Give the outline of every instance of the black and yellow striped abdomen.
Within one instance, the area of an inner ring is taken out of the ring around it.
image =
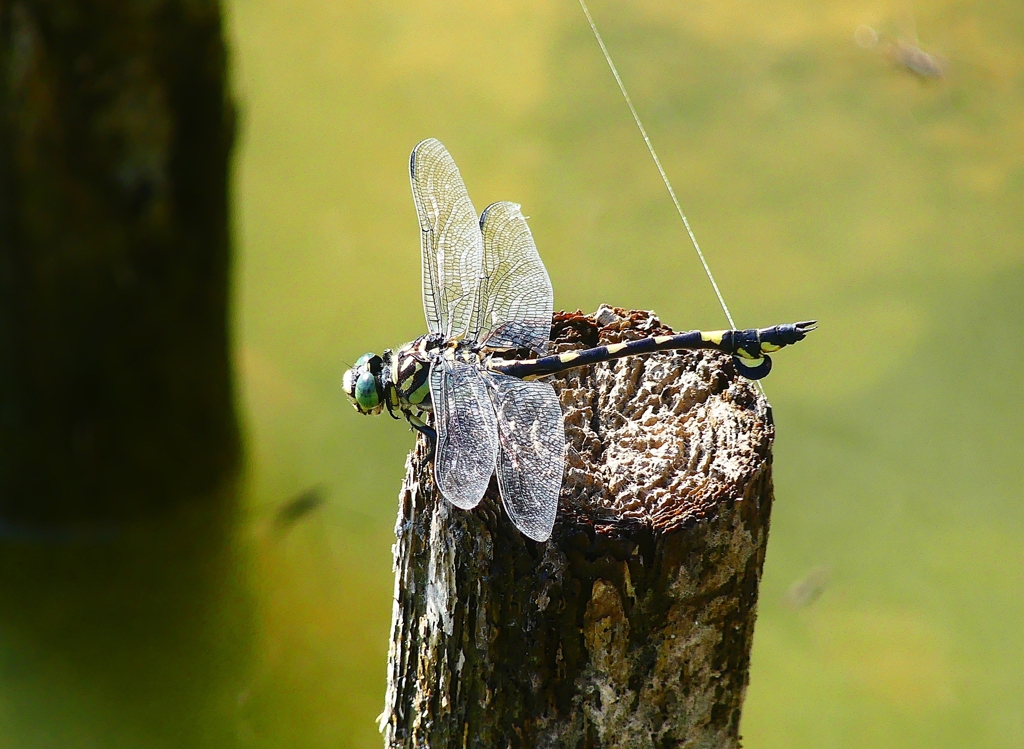
[[[803,339],[807,333],[815,329],[816,320],[757,329],[712,331],[692,331],[671,335],[652,337],[527,360],[490,360],[487,365],[490,370],[521,378],[537,378],[570,369],[626,357],[675,350],[712,349],[733,355],[740,374],[750,379],[759,379],[770,373],[771,359],[767,354]]]

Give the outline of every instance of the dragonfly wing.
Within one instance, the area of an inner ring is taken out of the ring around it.
[[[480,502],[494,473],[498,450],[498,435],[495,411],[487,391],[487,385],[477,368],[469,364],[457,361],[437,360],[432,364],[430,374],[430,390],[434,411],[437,442],[434,463],[435,480],[441,492],[453,505],[465,509],[473,508]]]
[[[410,159],[410,179],[421,230],[423,301],[428,330],[453,337],[466,333],[471,322],[481,270],[483,251],[483,242],[475,212],[458,169],[445,147],[434,138],[423,141],[413,149]]]
[[[548,274],[536,248],[531,232],[518,204],[499,201],[489,206],[480,217],[480,226],[483,237],[483,267],[475,313],[469,335],[493,348],[528,348],[542,354],[546,351],[550,335],[553,306],[553,290]]]
[[[555,519],[564,470],[565,440],[563,417],[558,398],[550,382],[528,381],[504,375],[490,373],[485,375],[491,384],[490,392],[496,415],[499,446],[497,465],[498,484],[506,511],[521,532],[537,541],[546,541],[550,536]]]

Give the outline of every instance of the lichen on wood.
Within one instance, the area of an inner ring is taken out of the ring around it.
[[[480,506],[469,513],[452,507],[438,493],[422,442],[409,456],[396,527],[394,607],[387,694],[381,725],[387,747],[738,747],[740,710],[747,683],[759,580],[764,561],[772,497],[770,408],[752,383],[737,376],[730,357],[708,350],[630,358],[552,376],[564,412],[569,448],[557,522],[550,542],[536,543],[521,535],[503,512],[494,481]],[[557,352],[670,332],[653,314],[602,307],[595,316],[556,312],[552,337]]]

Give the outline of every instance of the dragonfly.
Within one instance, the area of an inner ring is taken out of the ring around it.
[[[732,355],[738,372],[749,379],[761,379],[772,369],[769,354],[803,339],[817,325],[814,320],[759,329],[685,332],[548,355],[553,309],[553,288],[519,203],[495,202],[477,216],[457,166],[446,148],[436,139],[425,139],[413,149],[410,159],[411,186],[421,233],[422,297],[428,333],[397,348],[362,355],[343,376],[343,390],[361,415],[389,414],[404,419],[430,441],[434,481],[446,501],[466,511],[480,504],[494,475],[505,511],[519,531],[538,542],[551,538],[563,477],[566,447],[563,416],[556,390],[544,377],[570,369],[632,356],[685,349],[713,349]]]

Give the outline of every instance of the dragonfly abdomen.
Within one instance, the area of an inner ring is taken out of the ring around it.
[[[521,378],[536,378],[571,369],[626,357],[675,350],[711,349],[734,355],[740,374],[750,379],[759,379],[767,374],[772,364],[767,354],[803,339],[815,326],[815,320],[760,329],[707,331],[692,331],[670,335],[656,336],[543,357],[537,359],[508,361],[492,359],[487,365],[490,370]]]

